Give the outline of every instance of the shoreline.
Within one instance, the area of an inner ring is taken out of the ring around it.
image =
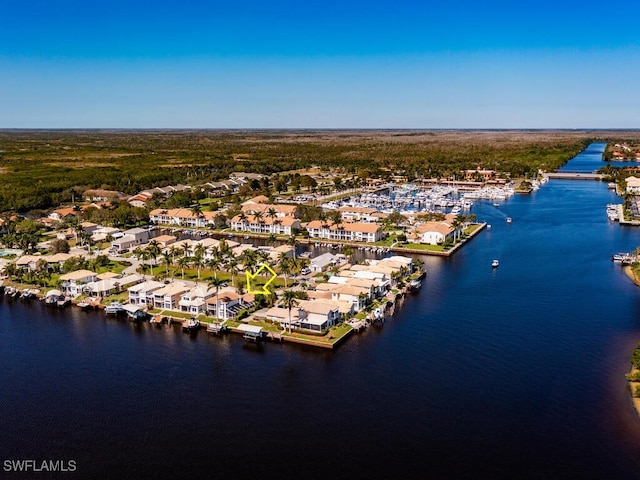
[[[640,372],[632,363],[630,371],[627,377],[627,383],[633,406],[639,418],[640,418],[640,398],[635,396],[634,391],[635,393],[636,388],[640,387],[640,381],[636,382],[629,379],[633,377],[636,373]],[[634,272],[630,265],[623,266],[623,270],[625,274],[636,286],[640,287],[640,279]]]
[[[628,379],[640,371],[632,365],[629,373],[629,377],[627,377],[627,382],[631,397],[633,406],[639,418],[640,418],[640,398],[634,395],[636,388],[640,387],[640,381],[633,381]]]

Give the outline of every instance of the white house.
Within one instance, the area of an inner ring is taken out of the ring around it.
[[[232,230],[255,233],[270,234],[291,235],[295,229],[300,230],[301,225],[299,220],[291,216],[281,216],[271,217],[265,216],[258,218],[253,215],[246,215],[246,219],[239,215],[232,218],[230,224]]]
[[[375,242],[380,240],[384,237],[382,226],[374,223],[354,223],[332,224],[318,220],[316,220],[308,223],[306,227],[309,233],[310,238],[320,238],[333,240],[354,241]]]
[[[217,299],[215,295],[207,300],[207,313],[221,320],[227,320],[235,317],[241,310],[251,308],[255,302],[255,296],[250,294],[240,295],[232,291],[223,291],[219,293]]]
[[[149,231],[145,229],[139,228],[133,228],[123,232],[123,236],[113,241],[111,249],[118,251],[127,250],[131,248],[149,242]]]
[[[631,176],[626,178],[626,192],[635,195],[640,194],[640,178],[633,176]]]
[[[314,273],[318,273],[322,272],[335,263],[337,257],[331,253],[327,252],[320,255],[312,259],[309,266],[310,270]]]
[[[207,312],[207,300],[215,294],[215,289],[200,285],[199,285],[194,288],[182,294],[181,298],[178,304],[182,312],[187,312],[195,315]]]
[[[60,276],[62,292],[70,296],[75,297],[81,294],[84,288],[88,283],[96,281],[96,273],[86,270],[77,270]]]
[[[153,306],[154,302],[154,297],[153,293],[163,287],[165,287],[163,283],[155,281],[147,281],[128,288],[129,299],[129,303],[136,305],[144,305]]]
[[[178,310],[178,303],[181,298],[182,294],[188,291],[189,287],[182,283],[177,282],[175,283],[169,284],[153,292],[154,302],[154,308],[170,310]]]
[[[313,331],[320,332],[336,324],[340,321],[340,312],[337,304],[332,302],[311,301],[299,300],[299,328]]]

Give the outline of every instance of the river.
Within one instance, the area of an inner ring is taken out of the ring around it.
[[[640,338],[640,292],[610,260],[612,252],[631,251],[640,244],[639,231],[608,222],[604,205],[620,200],[600,182],[552,180],[533,194],[515,196],[496,207],[489,201],[478,201],[472,212],[492,225],[450,258],[423,257],[429,271],[420,292],[408,298],[399,312],[383,326],[354,336],[334,353],[271,343],[260,349],[246,347],[239,337],[187,336],[177,329],[136,326],[95,313],[50,310],[39,303],[25,305],[5,299],[0,305],[1,459],[75,460],[77,478],[278,478],[314,478],[634,479],[640,477],[640,422],[632,407],[625,380],[631,352]],[[567,166],[598,169],[597,143]],[[500,259],[500,268],[491,269],[493,258]]]

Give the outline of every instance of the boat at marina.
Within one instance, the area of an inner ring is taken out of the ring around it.
[[[499,265],[499,260],[495,259],[494,259],[491,264],[492,268],[497,268]]]

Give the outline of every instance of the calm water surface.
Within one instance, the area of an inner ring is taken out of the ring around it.
[[[77,462],[76,478],[341,478],[640,479],[640,423],[632,408],[625,381],[631,351],[640,338],[640,292],[609,259],[612,252],[633,250],[640,242],[639,231],[608,223],[603,206],[618,199],[600,182],[553,180],[531,195],[514,197],[496,207],[482,201],[473,208],[478,217],[492,225],[450,259],[425,258],[429,273],[419,294],[409,297],[398,314],[381,328],[355,336],[334,353],[270,344],[261,349],[247,348],[239,338],[190,337],[175,329],[133,325],[95,313],[50,310],[38,303],[0,302],[0,420],[0,458],[71,459]],[[495,257],[501,261],[498,270],[489,266]]]

